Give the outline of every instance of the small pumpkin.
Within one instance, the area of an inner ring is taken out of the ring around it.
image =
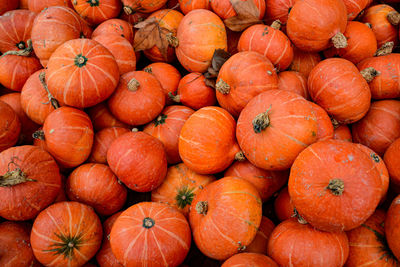
[[[305,75],[297,71],[284,71],[278,73],[278,88],[281,90],[291,91],[296,93],[302,96],[306,99],[309,100],[309,95],[307,87],[307,79]]]
[[[356,17],[363,14],[364,9],[365,9],[374,1],[368,0],[343,0],[344,3],[346,7],[347,13],[347,17],[349,21],[349,22],[355,19],[356,19]]]
[[[265,255],[256,253],[241,253],[232,256],[221,265],[221,267],[227,267],[242,266],[263,267],[278,267],[278,264],[273,260],[269,257]]]
[[[93,32],[91,37],[94,38],[101,35],[105,35],[108,36],[112,34],[115,34],[120,36],[126,38],[126,40],[133,44],[134,36],[134,30],[132,24],[129,22],[121,19],[115,18],[111,19],[109,19],[103,22],[97,26]]]
[[[231,1],[227,0],[211,0],[210,3],[211,8],[213,12],[217,14],[223,20],[234,17],[238,15],[233,6]],[[253,2],[253,6],[258,10],[258,18],[261,19],[264,17],[265,9],[265,1],[259,0],[250,0]]]
[[[262,216],[262,219],[256,235],[251,244],[247,246],[247,248],[243,251],[246,253],[258,253],[266,255],[267,253],[268,243],[270,236],[272,232],[275,227],[275,225],[271,220],[264,216]]]
[[[8,11],[13,10],[17,8],[19,3],[19,0],[10,0],[12,1],[7,1],[1,2],[0,7],[0,15],[4,15],[2,14]]]
[[[93,127],[95,131],[99,131],[105,128],[112,127],[117,127],[128,128],[130,127],[126,124],[118,120],[110,111],[106,103],[102,102],[88,109],[88,114],[93,124]]]
[[[334,128],[330,118],[327,113],[323,108],[316,104],[312,102],[310,102],[313,107],[314,111],[316,115],[317,123],[317,139],[318,141],[325,140],[333,138],[333,134]]]
[[[289,13],[293,6],[295,2],[295,0],[266,0],[266,9],[264,17],[265,22],[269,25],[273,23],[274,21],[279,20],[285,28],[284,28],[286,31],[286,25]]]
[[[399,153],[400,151],[400,138],[397,138],[387,149],[385,152],[384,157],[384,161],[388,170],[391,182],[397,185],[400,185],[400,167],[399,169],[400,163]]]
[[[288,191],[288,187],[284,187],[279,193],[277,197],[274,202],[274,210],[277,217],[280,221],[284,221],[289,219],[294,216],[294,208],[295,208],[291,201],[290,196]]]
[[[118,0],[71,0],[74,8],[79,15],[86,21],[90,24],[99,24],[109,19],[114,18],[118,16],[121,10],[122,6],[120,1]]]
[[[397,196],[392,202],[387,212],[386,217],[384,224],[386,238],[390,249],[398,261],[400,258],[400,247],[398,241],[400,237],[400,230],[398,226],[400,222],[399,221],[399,217],[398,215],[400,211],[400,196]]]
[[[321,57],[319,53],[303,51],[295,47],[294,46],[293,53],[293,59],[291,64],[289,68],[290,70],[297,71],[301,73],[306,77],[308,78],[309,74],[314,67],[321,61]]]
[[[124,14],[125,13],[128,15],[132,14],[136,12],[149,13],[151,13],[161,8],[166,4],[167,0],[122,0]]]
[[[345,124],[341,124],[335,127],[334,125],[334,130],[333,139],[346,141],[351,142],[352,142],[352,135],[349,126]]]
[[[15,111],[6,103],[0,100],[0,113],[2,114],[0,118],[0,152],[9,148],[15,145],[18,141],[21,130],[21,123]]]

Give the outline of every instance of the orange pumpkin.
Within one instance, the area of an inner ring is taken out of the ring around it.
[[[114,18],[118,16],[121,10],[122,6],[120,1],[118,0],[72,0],[73,7],[80,16],[86,21],[90,24],[99,24],[109,19]]]
[[[266,0],[266,9],[264,17],[266,24],[271,25],[274,21],[279,20],[285,28],[283,29],[286,29],[286,25],[289,13],[295,2],[295,0]]]
[[[332,138],[333,138],[333,134],[334,128],[330,118],[325,110],[318,105],[312,102],[310,102],[313,107],[316,116],[317,122],[317,139],[318,141],[325,140]]]
[[[365,8],[366,8],[370,5],[373,0],[343,0],[344,3],[346,7],[347,13],[347,17],[349,21],[354,20],[357,16],[362,15]]]
[[[293,53],[293,59],[291,64],[289,68],[290,70],[297,71],[301,73],[306,77],[308,77],[312,69],[321,61],[321,57],[318,53],[310,52],[306,52],[294,47]]]
[[[298,94],[302,96],[306,99],[309,100],[309,95],[307,87],[307,79],[305,75],[299,72],[295,71],[284,71],[278,73],[278,87],[280,90],[284,90],[293,92]]]
[[[52,6],[66,6],[71,8],[73,7],[72,4],[71,0],[29,0],[28,3],[28,9],[34,12],[39,13],[43,10]]]
[[[233,17],[237,16],[237,14],[233,7],[231,2],[228,0],[210,0],[210,5],[212,9],[213,12],[217,14],[220,18],[224,20]],[[258,9],[258,18],[261,19],[264,17],[265,9],[265,1],[263,0],[250,0],[253,1],[253,5]]]
[[[262,216],[262,219],[256,235],[250,245],[248,245],[244,252],[267,254],[268,243],[270,236],[272,232],[275,227],[274,223],[271,220],[264,216]]]
[[[210,2],[209,0],[179,0],[179,6],[181,10],[185,15],[191,11],[197,9],[205,9],[209,10],[211,9]]]
[[[2,14],[8,11],[13,10],[17,8],[19,3],[19,0],[12,0],[8,1],[2,1],[0,4],[0,15],[4,15]]]
[[[294,207],[291,201],[290,196],[288,191],[288,187],[284,187],[279,193],[277,197],[274,202],[274,210],[276,215],[280,221],[284,221],[289,219],[294,216]]]
[[[400,162],[399,154],[400,150],[400,138],[397,138],[387,149],[384,155],[384,161],[387,167],[390,176],[390,180],[393,184],[400,185],[400,170],[399,166]]]
[[[124,12],[128,15],[137,12],[147,13],[151,13],[161,8],[166,4],[167,0],[122,0],[123,8]]]
[[[126,38],[132,45],[134,38],[134,32],[132,24],[127,21],[120,19],[108,19],[96,27],[92,34],[92,38],[102,35],[104,35],[108,36],[112,34],[116,34],[120,36]]]
[[[351,142],[352,142],[352,135],[349,127],[345,124],[341,124],[335,127],[334,125],[334,130],[333,139],[346,141]]]
[[[1,113],[0,122],[0,152],[9,148],[15,145],[18,141],[21,130],[21,123],[15,111],[6,103],[0,100],[0,115]]]
[[[105,128],[112,127],[116,127],[129,128],[129,126],[115,118],[115,117],[110,111],[106,103],[102,102],[88,109],[88,113],[93,124],[93,127],[95,131],[99,131]]]
[[[221,265],[221,267],[232,267],[243,266],[262,267],[278,267],[278,264],[273,260],[269,257],[265,255],[256,253],[241,253],[232,256]]]
[[[398,241],[400,237],[400,229],[398,226],[400,222],[398,214],[399,214],[400,210],[400,196],[397,196],[392,202],[387,212],[386,218],[384,224],[385,232],[388,245],[390,249],[398,261],[400,258],[400,246],[398,242]]]

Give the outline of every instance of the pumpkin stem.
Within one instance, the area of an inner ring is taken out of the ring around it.
[[[390,11],[387,16],[388,21],[393,25],[396,26],[400,23],[400,13],[396,11]]]
[[[160,125],[165,123],[165,119],[166,120],[168,116],[164,114],[162,114],[158,116],[154,122],[154,123],[156,127]]]
[[[195,188],[191,188],[186,185],[178,189],[178,190],[177,194],[175,198],[177,205],[180,209],[184,209],[185,207],[189,205],[190,206],[193,200],[195,195],[193,192]]]
[[[196,204],[195,208],[196,210],[199,214],[207,215],[208,209],[208,202],[206,201],[200,201]]]
[[[152,67],[147,67],[142,70],[148,73],[152,74]]]
[[[375,53],[374,56],[382,56],[387,55],[391,53],[394,47],[394,43],[392,40],[391,42],[387,42],[380,47]]]
[[[17,185],[23,183],[30,181],[34,182],[35,180],[27,178],[27,175],[19,168],[14,169],[16,170],[10,171],[9,171],[5,174],[0,176],[0,187],[11,186]]]
[[[368,67],[360,71],[360,73],[363,77],[368,83],[372,82],[372,81],[375,77],[380,75],[381,73],[372,67]]]
[[[128,83],[128,90],[133,92],[137,91],[140,85],[139,81],[138,81],[134,78],[132,78]]]
[[[255,133],[259,133],[267,127],[269,126],[270,122],[268,114],[272,107],[272,104],[266,111],[266,112],[258,114],[253,120],[252,122],[253,126],[253,129]]]
[[[333,36],[331,40],[334,46],[334,47],[338,49],[347,47],[347,39],[344,35],[343,33],[339,32],[334,36]]]
[[[365,23],[365,25],[369,27],[371,30],[372,28],[372,24],[370,23]]]
[[[132,8],[128,6],[124,6],[123,8],[123,12],[124,11],[126,15],[131,15],[133,13],[133,9]]]
[[[308,224],[308,223],[298,212],[296,208],[294,208],[293,211],[293,215],[291,217],[297,218],[297,221],[301,224]]]
[[[230,92],[230,88],[229,84],[226,83],[226,82],[221,79],[220,78],[216,84],[216,90],[222,94],[226,95],[227,94]]]
[[[131,132],[138,132],[140,130],[137,128],[132,128]]]
[[[170,92],[169,91],[168,96],[172,101],[179,103],[181,102],[180,95],[174,95]]]
[[[29,40],[27,40],[27,47],[24,46],[26,45],[21,46],[17,46],[19,47],[17,48],[22,47],[24,48],[21,50],[13,51],[15,50],[8,51],[3,54],[2,57],[6,55],[12,55],[23,56],[27,57],[30,56],[33,50],[32,42],[29,38]]]
[[[155,224],[155,222],[152,218],[148,217],[147,217],[143,219],[143,227],[147,229],[148,229],[152,228]]]
[[[51,105],[55,108],[53,109],[57,109],[59,108],[59,104],[57,100],[53,97],[48,88],[47,84],[45,80],[45,72],[41,72],[39,75],[39,79],[43,87],[46,91],[48,95],[47,96],[49,100],[48,102],[41,104],[46,104],[51,103]]]
[[[332,194],[333,194],[337,196],[343,195],[342,194],[344,190],[344,184],[343,180],[339,179],[333,179],[329,181],[329,185],[328,183],[327,189],[331,190]]]
[[[246,160],[245,156],[243,151],[240,151],[236,153],[234,159],[237,161],[242,161]]]
[[[32,136],[34,139],[45,140],[45,138],[44,131],[42,130],[39,130],[35,131],[32,135]]]
[[[331,117],[331,121],[334,128],[335,129],[339,127],[340,125],[340,124],[335,118]]]
[[[276,30],[280,30],[282,23],[279,19],[274,21],[273,21],[270,27]]]
[[[166,38],[170,46],[174,47],[175,48],[179,45],[179,41],[177,37],[173,35],[173,34],[171,31],[170,33],[166,34]]]

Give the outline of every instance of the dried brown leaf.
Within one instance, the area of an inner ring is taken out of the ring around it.
[[[242,31],[248,27],[252,25],[261,23],[263,22],[259,19],[260,13],[258,7],[254,4],[253,0],[248,0],[244,1],[240,0],[230,0],[233,7],[237,14],[237,16],[229,18],[224,20],[225,25],[232,31]]]
[[[222,49],[216,49],[214,52],[212,59],[211,64],[207,71],[204,75],[206,79],[206,85],[215,88],[215,84],[219,71],[224,63],[228,60],[231,55],[226,51]]]

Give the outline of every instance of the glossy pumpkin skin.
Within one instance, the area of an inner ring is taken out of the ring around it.
[[[384,161],[388,170],[390,177],[391,182],[395,184],[400,185],[400,167],[399,169],[400,163],[399,153],[400,151],[400,138],[398,138],[389,146],[385,152],[384,157]]]
[[[35,256],[43,265],[52,266],[71,266],[76,267],[81,266],[94,256],[100,247],[102,239],[102,226],[98,217],[92,208],[87,205],[72,201],[70,202],[61,202],[51,205],[40,213],[34,222],[31,234],[31,244]]]
[[[109,127],[101,130],[94,135],[94,140],[91,153],[88,159],[89,162],[105,164],[107,163],[107,152],[111,144],[115,140],[120,136],[126,133],[130,132],[130,130],[126,128],[118,127]]]
[[[391,54],[377,57],[371,57],[364,60],[360,62],[357,66],[360,71],[361,71],[369,67],[372,67],[379,72],[379,75],[374,78],[369,84],[370,89],[371,93],[373,99],[381,99],[396,98],[400,97],[400,82],[399,78],[400,72],[400,54],[396,53]]]
[[[221,266],[222,267],[235,267],[244,266],[263,267],[278,267],[278,264],[273,260],[269,257],[265,255],[256,253],[241,253],[234,255],[224,262]]]
[[[190,248],[191,238],[190,228],[186,219],[178,210],[163,203],[149,202],[142,202],[132,206],[123,212],[116,220],[111,230],[110,241],[112,250],[118,261],[125,266],[138,266],[142,265],[153,266],[179,266],[185,258]]]
[[[370,5],[372,1],[370,0],[358,0],[354,1],[350,0],[343,0],[347,10],[347,17],[349,21],[351,21],[355,19],[362,11]]]
[[[216,82],[216,94],[218,102],[222,107],[231,113],[231,115],[237,118],[242,110],[252,98],[259,94],[268,90],[278,89],[278,77],[271,61],[259,53],[252,51],[244,51],[236,54],[231,57],[224,63],[219,72]]]
[[[233,117],[225,110],[219,107],[213,107],[212,106],[202,108],[191,115],[186,121],[181,130],[179,138],[179,153],[182,160],[190,169],[200,174],[212,174],[220,172],[224,170],[232,163],[235,158],[236,153],[240,150],[237,144],[235,136],[235,131],[236,123]],[[207,124],[207,130],[203,129]]]
[[[33,218],[42,210],[54,201],[60,191],[61,181],[58,166],[50,154],[36,146],[25,146],[13,147],[0,153],[0,175],[3,176],[0,181],[10,183],[10,186],[0,185],[0,192],[1,198],[0,205],[0,216],[8,220],[28,220]],[[11,174],[18,177],[18,180],[14,182],[7,180],[4,176]],[[27,180],[25,179],[31,179],[36,181]]]
[[[400,258],[400,246],[398,242],[398,241],[400,237],[400,230],[398,226],[400,222],[398,214],[399,214],[400,210],[400,198],[398,195],[392,202],[387,212],[385,221],[384,223],[386,238],[390,249],[398,261]]]
[[[305,75],[299,72],[295,71],[284,71],[278,73],[278,87],[280,90],[284,90],[293,92],[298,94],[302,96],[306,99],[309,100],[309,95],[307,87],[307,79]]]
[[[88,115],[82,111],[71,107],[60,107],[49,115],[44,122],[43,129],[47,151],[51,154],[62,167],[70,168],[80,165],[89,157],[92,147],[94,135],[92,124]]]
[[[86,39],[74,39],[66,42],[57,48],[51,56],[48,63],[46,73],[46,80],[49,90],[52,94],[60,103],[80,108],[93,106],[107,99],[114,91],[118,84],[119,76],[119,69],[116,61],[109,50],[94,40]]]
[[[68,178],[66,184],[66,190],[68,197],[71,201],[77,201],[88,205],[94,208],[99,215],[110,215],[120,210],[126,201],[127,191],[125,187],[119,183],[117,178],[108,166],[103,164],[89,163],[80,166],[73,171]]]
[[[368,84],[355,66],[349,61],[339,58],[331,58],[320,62],[311,72],[308,79],[308,88],[311,98],[319,105],[330,115],[334,117],[339,123],[344,123],[348,124],[358,121],[367,113],[370,106],[371,94]]]
[[[324,109],[322,108],[318,105],[312,102],[310,102],[313,107],[316,116],[317,122],[317,140],[320,141],[329,139],[333,138],[333,134],[334,128],[330,118]]]
[[[251,243],[256,234],[262,218],[261,209],[261,200],[257,191],[250,183],[240,178],[234,177],[225,177],[210,184],[201,191],[195,198],[192,203],[189,215],[189,219],[194,241],[202,253],[208,257],[219,260],[225,260],[242,250]],[[232,192],[238,192],[233,194]]]
[[[372,216],[359,227],[347,232],[346,232],[349,242],[349,257],[345,265],[346,267],[367,266],[388,267],[392,266],[394,267],[400,265],[388,247],[385,235],[385,230],[383,226],[385,221],[386,214],[383,210],[377,209]]]
[[[175,105],[166,107],[157,118],[157,119],[152,122],[148,124],[143,128],[143,132],[147,133],[158,139],[163,143],[167,159],[168,164],[175,164],[181,162],[178,145],[179,141],[179,136],[182,128],[187,119],[194,113],[194,110],[184,106],[179,106]]]
[[[250,163],[250,162],[246,160],[244,161],[238,161],[233,163],[229,168],[224,171],[224,176],[234,176],[239,177],[248,181],[254,185],[258,191],[263,202],[267,200],[287,182],[289,175],[289,171],[270,171],[259,168]]]
[[[372,103],[370,109],[364,118],[358,122],[352,125],[352,136],[354,142],[363,144],[375,151],[377,153],[382,156],[391,143],[395,141],[400,135],[400,120],[399,116],[400,112],[400,101],[394,100],[380,100]]]
[[[304,150],[296,159],[292,166],[288,184],[289,195],[299,214],[311,225],[323,231],[348,231],[361,225],[374,211],[381,199],[382,193],[382,182],[379,172],[369,156],[354,144],[348,142],[336,140],[328,140],[315,143]]]
[[[71,1],[76,12],[86,21],[90,24],[95,25],[99,24],[109,19],[116,18],[119,14],[122,6],[120,0],[93,0],[89,1],[85,0],[75,0]]]
[[[176,56],[183,67],[190,72],[205,72],[211,64],[211,60],[215,50],[220,49],[227,50],[227,37],[224,24],[220,18],[214,13],[208,10],[202,9],[196,9],[185,15],[180,24],[177,31],[177,37],[179,41],[179,45],[176,49]]]
[[[209,10],[211,9],[210,2],[209,0],[179,0],[179,5],[181,10],[185,15],[191,11],[195,9],[205,9]]]
[[[313,52],[309,52],[303,51],[295,47],[294,46],[293,55],[293,59],[289,69],[293,71],[297,71],[301,73],[307,78],[308,78],[309,74],[314,67],[321,61],[321,56],[317,53]]]
[[[266,255],[267,254],[268,242],[270,236],[272,232],[275,227],[274,223],[271,220],[264,216],[262,216],[262,219],[259,228],[255,237],[251,243],[243,252],[258,253]]]
[[[131,14],[135,12],[150,13],[151,13],[161,8],[166,4],[167,0],[122,0],[123,8],[125,13],[127,14]]]
[[[266,9],[264,17],[264,19],[268,25],[272,24],[273,21],[278,20],[284,25],[286,25],[288,17],[288,15],[295,2],[295,0],[266,0]]]
[[[221,1],[214,0],[210,0],[210,5],[213,12],[217,14],[220,18],[224,20],[233,17],[237,16],[237,14],[229,0],[219,0]],[[261,19],[264,17],[265,9],[265,1],[257,0],[252,0],[254,5],[257,7],[259,13],[259,17],[257,18]]]
[[[242,111],[239,117],[236,130],[236,134],[240,147],[249,161],[256,166],[268,170],[284,170],[289,168],[299,153],[305,148],[317,140],[317,119],[312,105],[302,97],[294,93],[281,90],[270,90],[260,94],[252,99]]]
[[[345,141],[352,142],[352,135],[350,129],[347,125],[343,124],[342,124],[335,128],[334,130],[333,139],[341,140]]]
[[[162,184],[151,193],[151,200],[154,202],[161,202],[166,203],[176,208],[186,216],[187,218],[189,214],[189,209],[194,198],[197,194],[209,184],[215,180],[215,177],[211,175],[205,175],[197,174],[187,167],[184,163],[181,163],[170,167],[169,166],[166,177]]]
[[[5,150],[15,145],[18,141],[21,130],[21,123],[15,111],[6,103],[0,100],[0,114],[2,114],[0,118],[0,152]]]
[[[110,111],[106,103],[102,102],[88,109],[88,114],[93,124],[93,127],[95,131],[99,131],[105,128],[112,127],[117,127],[128,128],[130,127],[126,124],[118,120]]]
[[[309,224],[301,224],[293,218],[280,223],[274,230],[271,235],[268,246],[268,255],[281,266],[334,266],[339,267],[344,265],[349,254],[349,246],[347,237],[344,232],[325,232],[314,228]]]
[[[293,57],[293,48],[291,43],[288,37],[281,31],[272,27],[260,24],[259,24],[248,27],[241,35],[238,44],[238,51],[254,51],[262,54],[269,59],[279,72],[287,69],[290,65],[292,61]]]
[[[92,38],[102,35],[104,35],[108,36],[112,34],[116,34],[120,36],[126,38],[132,45],[134,38],[134,32],[133,27],[131,23],[121,19],[115,18],[113,19],[109,19],[103,22],[95,28],[94,32],[93,30]]]
[[[134,72],[129,72],[121,76],[119,84],[112,96],[108,100],[108,106],[113,115],[119,120],[130,125],[142,125],[148,123],[156,118],[160,114],[164,107],[165,103],[165,97],[160,82],[152,75],[143,71],[132,71]]]
[[[291,201],[287,186],[286,188],[285,186],[279,193],[277,197],[274,202],[274,210],[276,215],[280,221],[284,221],[289,219],[294,216],[294,208],[295,208]]]
[[[13,10],[17,8],[19,3],[19,0],[12,0],[10,1],[4,1],[0,3],[0,15],[8,11]]]
[[[135,191],[142,192],[152,191],[160,185],[166,176],[167,170],[167,163],[163,145],[162,142],[148,134],[141,132],[130,132],[121,136],[114,141],[109,148],[107,154],[107,160],[111,169],[122,182],[129,188]]]
[[[53,6],[66,6],[72,8],[72,1],[70,0],[29,0],[28,3],[28,9],[34,12],[39,13],[46,8]]]
[[[347,16],[346,7],[342,1],[336,0],[307,0],[305,1],[296,1],[289,14],[287,24],[287,32],[288,36],[295,46],[302,50],[312,52],[318,52],[328,48],[332,45],[331,40],[338,32],[342,33],[345,31],[347,22]]]

